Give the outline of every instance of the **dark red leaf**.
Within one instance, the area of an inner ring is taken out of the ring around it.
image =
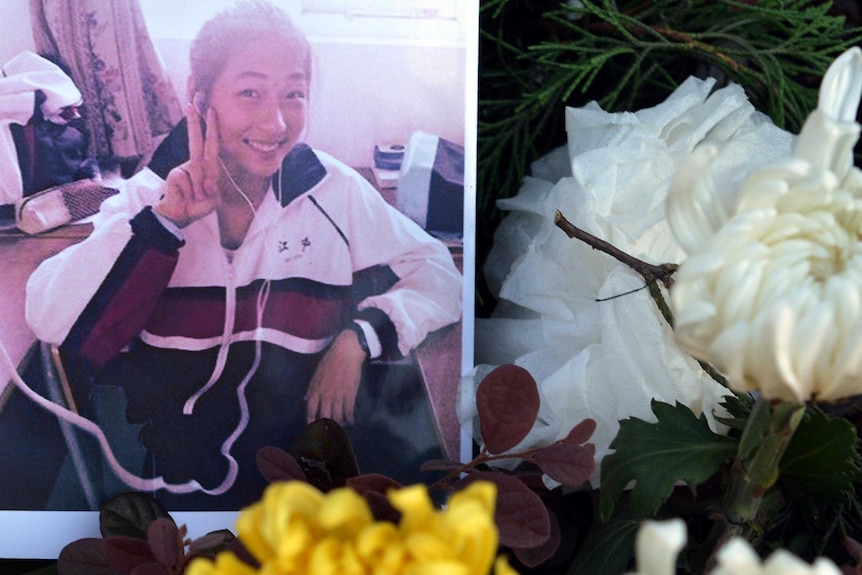
[[[369,505],[375,520],[399,523],[401,515],[388,501],[386,494],[389,489],[403,487],[400,483],[386,476],[379,474],[366,474],[347,479],[347,486],[351,487],[364,497]]]
[[[502,453],[514,447],[525,438],[534,425],[540,407],[540,399],[536,382],[526,369],[513,365],[503,365],[496,368],[483,379],[477,390],[477,407],[481,434],[487,450],[492,453]]]
[[[856,562],[855,566],[849,564],[840,566],[842,575],[858,575],[862,574],[862,544],[850,537],[845,537],[843,541],[844,547]]]
[[[387,521],[396,524],[400,523],[401,513],[391,505],[387,497],[377,492],[367,492],[364,496],[370,508],[375,521]]]
[[[515,556],[525,565],[530,568],[534,568],[547,561],[554,556],[561,543],[561,530],[555,514],[549,511],[549,515],[551,530],[550,536],[544,544],[535,547],[527,548],[517,548],[513,549]]]
[[[58,556],[57,571],[59,575],[116,575],[116,571],[109,566],[105,551],[104,540],[100,538],[85,538],[70,543],[63,548]]]
[[[438,459],[436,460],[430,460],[422,463],[420,467],[420,471],[449,471],[457,469],[464,464],[455,461]]]
[[[360,475],[348,479],[346,484],[362,495],[372,492],[378,493],[385,496],[388,490],[393,488],[397,489],[403,487],[400,483],[384,475],[371,473]]]
[[[215,551],[225,549],[229,544],[235,540],[235,535],[227,529],[221,530],[209,533],[191,542],[189,546],[189,552],[193,554],[197,554]]]
[[[845,549],[859,562],[862,563],[862,546],[859,542],[854,539],[849,537],[845,537],[843,541]]]
[[[594,444],[580,445],[558,442],[542,448],[533,454],[532,459],[542,470],[546,474],[558,482],[575,487],[582,485],[589,479],[595,469],[595,448]]]
[[[174,522],[165,518],[158,518],[151,523],[148,532],[148,544],[156,560],[171,570],[175,570],[183,554],[181,547],[181,539],[179,535],[179,530]]]
[[[256,457],[256,461],[258,468],[265,479],[271,483],[282,481],[298,480],[305,482],[306,478],[305,474],[299,464],[293,456],[277,447],[271,446],[265,446],[258,451]]]
[[[566,443],[580,445],[588,441],[592,436],[596,428],[596,421],[590,418],[587,418],[575,426],[561,442]]]
[[[109,565],[114,569],[122,573],[129,573],[136,567],[141,564],[154,561],[155,557],[147,542],[138,538],[120,536],[108,538],[104,540],[105,548],[105,552]]]
[[[135,567],[130,573],[130,575],[169,575],[170,572],[161,563],[154,561],[142,563]]]
[[[499,530],[499,544],[511,548],[528,548],[542,546],[551,535],[550,519],[548,511],[541,498],[518,479],[500,472],[475,472],[458,482],[455,487],[456,491],[476,481],[482,480],[494,482],[498,488],[496,509],[494,518]]]
[[[260,569],[260,564],[259,562],[244,545],[240,539],[236,538],[232,542],[228,544],[228,550],[234,553],[239,560],[255,569]]]

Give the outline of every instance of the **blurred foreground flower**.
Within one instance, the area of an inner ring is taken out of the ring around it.
[[[686,526],[683,520],[678,519],[663,521],[645,521],[641,523],[636,538],[636,546],[635,551],[638,571],[633,575],[673,575],[675,571],[676,558],[686,543]]]
[[[476,358],[479,365],[472,387],[465,383],[461,409],[462,422],[475,418],[475,387],[494,365],[513,363],[527,369],[539,383],[542,404],[536,425],[518,449],[548,444],[563,438],[575,424],[590,417],[598,423],[593,438],[598,464],[608,452],[621,420],[633,417],[655,422],[650,401],[685,404],[697,415],[704,413],[715,430],[714,412],[726,390],[711,379],[689,355],[675,345],[672,333],[645,289],[643,279],[630,268],[578,241],[573,241],[554,226],[555,211],[565,212],[576,226],[643,260],[657,263],[681,261],[684,254],[670,232],[664,209],[665,194],[677,169],[698,144],[714,143],[720,147],[711,171],[723,189],[735,189],[745,174],[758,164],[789,153],[792,136],[774,126],[749,103],[741,87],[732,85],[713,92],[714,80],[689,79],[661,105],[634,113],[605,113],[594,103],[579,109],[567,109],[568,149],[561,148],[535,163],[518,196],[498,203],[501,208],[511,211],[500,225],[485,271],[490,287],[500,294],[494,318],[476,321]],[[598,466],[590,482],[598,486]]]
[[[833,562],[825,558],[818,558],[810,565],[784,549],[776,550],[763,562],[750,545],[742,538],[734,538],[724,545],[717,553],[717,567],[708,573],[712,575],[841,575],[841,572]],[[665,521],[644,521],[639,528],[636,540],[636,558],[638,570],[634,575],[675,575],[676,557],[687,541],[686,524],[680,518]]]
[[[402,514],[399,526],[385,521],[375,521],[365,499],[349,488],[336,489],[325,495],[304,482],[274,483],[267,489],[262,500],[242,512],[237,523],[238,537],[261,565],[259,570],[244,563],[231,551],[218,554],[214,563],[203,559],[193,562],[188,571],[189,575],[311,574],[316,575],[402,575],[443,573],[454,575],[487,575],[493,568],[496,575],[516,575],[502,556],[495,561],[498,542],[497,529],[493,521],[496,493],[495,485],[487,482],[476,482],[453,494],[444,511],[435,510],[425,486],[420,485],[389,491],[389,502]]]
[[[831,65],[822,83],[818,109],[808,117],[791,155],[756,169],[742,182],[734,210],[729,215],[713,190],[724,188],[711,180],[706,171],[717,155],[715,146],[702,146],[678,173],[668,197],[668,217],[678,239],[689,255],[677,272],[671,296],[677,341],[684,350],[714,365],[726,375],[732,388],[740,392],[758,389],[765,398],[800,403],[810,400],[836,401],[862,392],[862,171],[852,166],[852,152],[861,128],[855,121],[862,85],[862,50],[854,47]]]

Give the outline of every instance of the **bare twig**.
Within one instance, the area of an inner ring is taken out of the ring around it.
[[[648,263],[626,253],[607,242],[577,227],[566,219],[558,210],[555,215],[555,224],[571,238],[579,239],[594,248],[611,256],[640,274],[648,285],[659,280],[668,290],[672,286],[674,273],[679,265],[667,263],[658,265]]]
[[[659,280],[669,290],[673,283],[673,274],[678,268],[678,264],[667,263],[658,265],[648,263],[626,253],[607,242],[579,228],[567,220],[558,209],[555,215],[555,224],[571,238],[579,239],[592,247],[611,256],[640,274],[645,281],[651,296],[664,318],[672,328],[674,324],[674,316],[657,284]],[[697,360],[706,373],[718,383],[728,388],[727,379],[713,367],[704,361]]]

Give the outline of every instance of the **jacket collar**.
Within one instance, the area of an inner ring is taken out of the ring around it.
[[[298,143],[285,157],[280,172],[280,182],[273,181],[273,188],[278,196],[280,190],[281,205],[285,206],[297,197],[317,185],[326,175],[326,169],[320,161],[313,149],[304,143]],[[167,178],[168,171],[189,160],[187,121],[184,117],[171,131],[154,153],[148,167],[163,179]]]
[[[316,186],[327,174],[326,169],[321,162],[311,147],[304,143],[299,143],[288,153],[283,162],[279,173],[281,177],[276,195],[280,194],[281,203],[283,207],[290,203],[295,198]]]

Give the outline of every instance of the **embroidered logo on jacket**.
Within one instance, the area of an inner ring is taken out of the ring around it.
[[[297,238],[281,239],[277,240],[277,250],[284,262],[287,262],[295,260],[303,256],[307,249],[311,247],[312,243],[308,236],[298,240]]]

